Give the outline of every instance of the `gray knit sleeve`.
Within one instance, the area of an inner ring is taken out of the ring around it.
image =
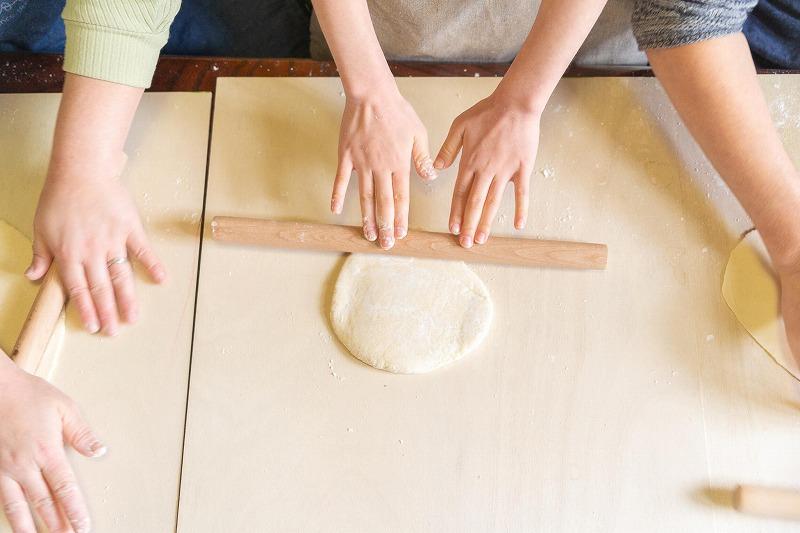
[[[680,46],[741,31],[748,13],[757,4],[758,0],[636,0],[632,16],[633,32],[641,50]]]

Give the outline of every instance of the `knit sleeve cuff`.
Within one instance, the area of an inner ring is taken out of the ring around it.
[[[749,12],[758,0],[637,0],[632,15],[632,27],[640,50],[681,46],[734,33],[740,32]]]
[[[160,50],[167,41],[168,31],[160,34],[146,33],[135,33],[75,21],[65,20],[66,40],[64,64],[64,71],[83,76],[135,87],[146,88],[150,86]]]

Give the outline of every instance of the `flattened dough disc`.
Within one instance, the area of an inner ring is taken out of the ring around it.
[[[28,265],[31,251],[31,242],[21,233],[5,221],[0,220],[0,348],[10,355],[38,291],[38,286],[26,279],[22,273]],[[38,376],[49,380],[56,366],[61,350],[65,333],[65,321],[63,312],[47,346],[43,359],[34,373]]]
[[[491,324],[493,308],[487,288],[476,274],[461,262],[353,254],[345,261],[334,289],[331,316],[333,328],[340,340],[356,358],[376,368],[396,373],[425,373],[446,365],[468,354],[484,339]]]
[[[768,254],[761,238],[757,231],[751,231],[736,247],[731,254],[725,272],[722,290],[724,298],[739,321],[756,341],[775,361],[796,379],[800,380],[800,372],[789,348],[780,311],[780,296],[778,282],[772,269]]]

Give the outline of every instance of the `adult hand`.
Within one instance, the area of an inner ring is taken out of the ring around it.
[[[526,224],[529,201],[529,185],[538,145],[540,113],[495,92],[460,115],[455,119],[437,157],[434,167],[438,169],[450,167],[461,149],[463,151],[454,188],[449,221],[450,232],[459,236],[460,245],[469,249],[474,243],[482,244],[488,239],[492,224],[508,182],[514,182],[516,210],[514,226],[521,230]]]
[[[34,221],[33,260],[25,275],[32,279],[40,279],[54,260],[71,302],[75,304],[85,327],[91,333],[102,331],[111,336],[118,332],[119,319],[132,324],[137,318],[138,310],[135,294],[132,266],[129,262],[113,262],[120,258],[131,257],[143,264],[153,281],[160,282],[165,278],[165,270],[149,244],[134,204],[127,190],[118,180],[110,175],[92,176],[76,176],[63,171],[49,175],[42,192]]]
[[[358,174],[363,231],[366,240],[373,241],[377,239],[382,249],[391,249],[396,239],[405,238],[408,226],[410,160],[412,160],[419,176],[427,180],[435,179],[436,175],[429,153],[427,131],[411,106],[394,87],[359,97],[348,96],[341,124],[339,144],[339,160],[331,202],[331,211],[338,214],[341,210],[349,181],[353,170]]]
[[[100,457],[107,451],[81,416],[74,402],[44,380],[30,375],[18,368],[3,355],[4,361],[0,361],[0,473],[0,502],[14,533],[35,533],[33,514],[37,515],[51,532],[67,532],[84,533],[90,530],[90,520],[85,501],[66,456],[64,446],[69,445],[85,457]]]

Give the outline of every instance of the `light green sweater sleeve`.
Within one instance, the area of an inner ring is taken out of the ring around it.
[[[79,75],[137,87],[149,88],[160,50],[167,42],[170,26],[180,6],[180,0],[67,0],[62,16],[66,31],[64,71]]]

